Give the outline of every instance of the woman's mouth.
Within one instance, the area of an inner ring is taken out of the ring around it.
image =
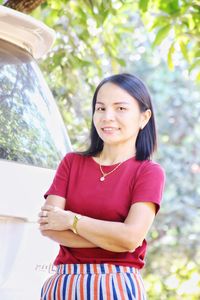
[[[101,128],[103,132],[107,133],[111,133],[115,132],[119,130],[119,128],[113,127],[104,127],[102,128]]]

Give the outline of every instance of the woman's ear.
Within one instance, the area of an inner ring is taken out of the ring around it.
[[[141,123],[140,128],[141,130],[146,126],[148,122],[151,117],[152,114],[150,109],[148,109],[144,112],[142,112]]]

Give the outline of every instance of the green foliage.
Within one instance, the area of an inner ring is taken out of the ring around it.
[[[167,37],[168,45],[164,46],[168,48],[168,66],[172,69],[174,64],[173,62],[172,53],[177,52],[177,56],[180,52],[187,63],[187,67],[190,71],[190,72],[194,71],[197,79],[200,77],[199,65],[198,64],[200,53],[199,49],[200,47],[200,8],[199,1],[195,1],[181,0],[182,1],[174,0],[165,1],[159,0],[153,0],[148,2],[148,9],[141,9],[141,13],[143,20],[145,24],[149,30],[155,32],[155,37],[152,43],[153,47],[160,45]]]
[[[163,40],[167,37],[171,28],[171,26],[169,25],[165,25],[159,29],[156,36],[154,41],[152,45],[154,47],[160,45]]]
[[[165,300],[170,299],[176,300],[183,299],[198,299],[200,288],[198,279],[200,275],[199,271],[200,267],[199,263],[200,251],[198,236],[200,221],[199,201],[200,197],[200,191],[198,187],[200,175],[200,162],[198,154],[200,143],[200,129],[198,120],[200,112],[199,99],[199,89],[184,76],[184,70],[180,68],[170,74],[162,64],[156,64],[156,72],[154,67],[149,65],[150,70],[143,68],[139,73],[144,74],[152,92],[159,128],[159,150],[157,157],[166,170],[166,186],[162,208],[155,222],[150,235],[149,252],[147,258],[147,265],[145,271],[145,280],[148,291],[149,299]]]
[[[149,0],[140,0],[139,3],[139,7],[142,12],[146,12],[148,8]]]
[[[98,62],[98,53],[96,53],[96,47],[103,48],[104,54],[111,59],[116,60],[115,69],[118,65],[125,64],[122,58],[118,59],[115,51],[109,44],[119,45],[122,35],[118,33],[124,28],[129,30],[133,29],[124,22],[128,11],[134,12],[139,9],[145,25],[151,31],[153,30],[155,36],[152,41],[152,46],[157,47],[167,38],[169,52],[166,59],[171,70],[174,65],[172,52],[181,53],[184,58],[187,62],[187,68],[195,73],[197,80],[200,76],[198,61],[200,57],[200,6],[198,0],[170,0],[166,1],[158,0],[140,0],[136,1],[122,0],[109,0],[105,1],[101,0],[85,1],[81,0],[77,1],[67,0],[47,0],[33,15],[43,20],[57,31],[63,27],[65,34],[70,38],[69,32],[66,30],[69,25],[75,35],[71,37],[68,42],[75,48],[74,40],[75,36],[80,40],[87,49],[90,49],[90,57]],[[75,67],[83,61],[83,66],[91,61],[86,59],[81,55],[77,60],[71,59],[68,66]],[[98,75],[101,76],[102,72],[100,62],[96,64]],[[0,4],[3,4],[4,0],[0,0]],[[118,21],[114,22],[113,16]],[[108,26],[112,24],[115,26]],[[96,43],[94,42],[96,37]]]
[[[149,300],[166,300],[164,299],[171,300],[197,300],[200,294],[200,288],[199,279],[200,273],[196,266],[192,262],[188,263],[183,261],[180,259],[172,263],[174,264],[170,268],[170,274],[164,281],[160,281],[160,278],[150,273],[145,277],[145,286],[147,287],[148,297]]]

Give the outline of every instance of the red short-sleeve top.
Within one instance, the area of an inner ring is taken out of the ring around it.
[[[156,204],[156,214],[160,208],[165,178],[165,174],[163,168],[157,163],[150,160],[138,161],[133,157],[124,162],[112,173],[106,177],[105,181],[100,181],[101,173],[99,165],[93,158],[74,153],[68,153],[63,159],[59,165],[52,184],[44,196],[45,198],[49,195],[57,195],[65,198],[66,202],[65,209],[90,217],[101,220],[123,222],[127,216],[131,205],[137,202],[152,202]],[[144,265],[144,260],[146,252],[147,244],[145,239],[141,246],[136,249],[133,253],[127,252],[118,253],[105,250],[101,248],[71,248],[60,245],[60,250],[58,256],[56,257],[55,264],[80,263],[111,263],[117,265],[133,266],[141,269]],[[102,166],[104,172],[106,173],[112,170],[116,165],[110,166]]]

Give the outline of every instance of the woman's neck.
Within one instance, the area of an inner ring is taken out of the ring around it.
[[[102,151],[99,155],[98,157],[99,163],[104,164],[110,165],[122,162],[132,157],[134,157],[136,152],[135,149],[127,149],[127,147],[124,149],[121,148],[123,147],[110,147],[105,145]]]

